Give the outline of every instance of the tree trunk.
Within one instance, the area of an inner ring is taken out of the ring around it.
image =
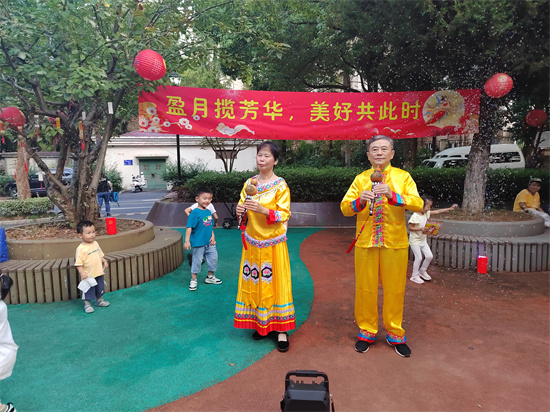
[[[481,101],[481,111],[479,133],[474,135],[468,160],[464,185],[463,200],[462,209],[469,214],[479,214],[483,212],[485,205],[485,198],[487,175],[489,167],[491,141],[495,130],[495,117],[498,105],[496,101],[482,96]]]
[[[414,163],[417,152],[417,138],[412,138],[408,139],[404,139],[405,150],[405,154],[403,168],[407,170],[414,168]]]
[[[525,145],[523,150],[525,159],[526,167],[532,169],[536,168],[538,164],[538,148],[540,141],[543,129],[542,127],[538,127],[534,138],[532,142],[529,146]]]
[[[527,126],[527,130],[525,135],[524,146],[522,150],[525,159],[526,167],[531,168],[533,159],[535,154],[535,144],[537,137],[537,133],[540,129],[529,126]]]
[[[16,181],[18,197],[20,199],[27,199],[31,197],[31,195],[28,177],[29,157],[26,150],[24,145],[25,139],[20,137],[18,139],[17,155],[16,172]]]

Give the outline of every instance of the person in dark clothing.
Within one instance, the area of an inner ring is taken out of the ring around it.
[[[97,188],[97,193],[99,208],[99,212],[101,212],[102,205],[104,200],[105,202],[106,216],[110,216],[110,191],[112,191],[112,184],[103,173]]]

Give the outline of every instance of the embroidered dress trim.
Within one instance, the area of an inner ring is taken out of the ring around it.
[[[278,178],[271,182],[261,185],[259,183],[258,188],[258,193],[261,194],[271,189],[282,182],[284,179],[280,177],[278,177]],[[258,181],[259,179],[259,175],[257,175],[253,177],[257,179]]]
[[[383,247],[385,244],[385,223],[384,225],[385,217],[385,208],[383,204],[375,204],[373,214],[373,227],[372,242],[373,246],[378,247]]]
[[[367,331],[361,330],[359,334],[358,335],[358,339],[364,341],[371,343],[375,342],[376,338],[376,334],[372,333]]]
[[[246,281],[252,281],[254,284],[258,284],[259,279],[260,275],[260,271],[257,265],[256,264],[252,264],[247,260],[244,261],[242,272],[243,280]]]
[[[358,213],[364,209],[365,209],[366,205],[365,203],[365,207],[361,207],[360,200],[359,198],[351,202],[350,203],[351,207],[354,211]]]
[[[269,210],[269,216],[265,219],[267,219],[267,224],[269,225],[282,221],[282,216],[280,212],[279,211]]]
[[[260,240],[253,238],[252,237],[247,234],[249,233],[244,232],[244,235],[247,243],[255,247],[260,248],[264,248],[277,245],[277,244],[285,242],[287,239],[286,233],[271,239],[264,240]]]
[[[394,192],[392,192],[392,199],[389,199],[388,202],[390,205],[397,206],[404,206],[407,204],[406,203],[402,196]]]
[[[387,334],[387,338],[389,342],[396,345],[399,344],[406,342],[407,340],[406,336],[399,336],[393,333],[389,332]]]
[[[295,329],[295,312],[293,302],[283,305],[274,305],[270,308],[263,308],[259,307],[253,308],[237,301],[234,322],[234,326],[238,328],[253,329],[258,330],[260,334],[265,335],[272,331],[285,331]]]
[[[373,221],[372,242],[373,247],[381,247],[385,246],[385,209],[386,209],[384,204],[386,196],[377,196],[375,204],[373,210]],[[387,176],[384,173],[382,183],[386,183]]]

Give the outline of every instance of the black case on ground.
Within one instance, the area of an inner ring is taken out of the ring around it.
[[[288,412],[313,411],[330,411],[334,412],[334,407],[329,390],[329,384],[327,375],[322,372],[311,370],[296,370],[287,372],[285,380],[285,392],[281,401],[281,412]],[[313,381],[309,383],[290,378],[295,377],[323,378],[322,382]]]

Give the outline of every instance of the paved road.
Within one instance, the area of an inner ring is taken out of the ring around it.
[[[126,218],[131,217],[139,219],[145,219],[155,202],[160,199],[169,192],[165,190],[160,190],[156,191],[152,190],[145,190],[142,192],[123,192],[119,194],[119,200],[118,205],[111,201],[111,216],[115,217]],[[101,217],[105,216],[105,207],[104,205],[101,211]]]

